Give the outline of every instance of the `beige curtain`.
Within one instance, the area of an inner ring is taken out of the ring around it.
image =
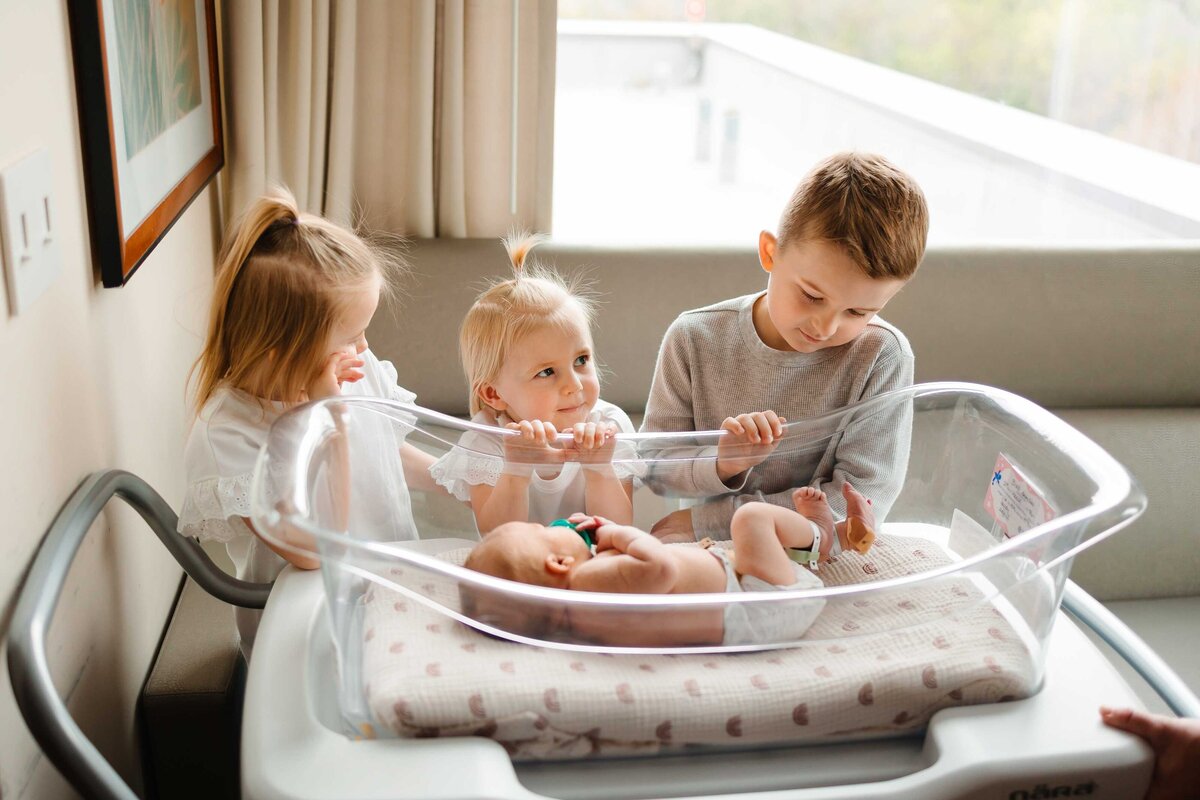
[[[229,0],[222,5],[223,51],[227,129],[226,207],[234,214],[269,185],[282,182],[294,191],[303,208],[341,220],[416,237],[498,236],[515,227],[549,232],[551,202],[556,2],[550,0]]]

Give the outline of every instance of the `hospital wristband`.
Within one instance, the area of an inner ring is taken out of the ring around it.
[[[813,532],[813,541],[809,548],[788,548],[788,557],[795,562],[808,567],[814,571],[818,570],[821,553],[820,549],[822,534],[818,525],[813,520],[808,520]]]

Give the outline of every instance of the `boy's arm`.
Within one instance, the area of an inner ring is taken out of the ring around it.
[[[830,458],[823,460],[810,485],[825,492],[837,520],[844,520],[847,509],[841,488],[847,482],[872,502],[877,519],[883,521],[899,494],[905,479],[910,450],[913,412],[911,398],[907,398],[854,423],[842,434]],[[869,377],[861,398],[865,401],[890,391],[910,387],[913,382],[913,358],[911,353],[900,353],[877,365]]]
[[[847,513],[841,485],[848,482],[865,497],[870,498],[878,520],[882,522],[897,497],[905,478],[911,438],[912,404],[907,399],[883,411],[852,423],[825,454],[808,484],[825,492],[839,526]],[[727,530],[733,513],[740,504],[750,501],[761,501],[793,509],[792,491],[803,483],[769,494],[757,493],[740,497],[722,497],[691,508],[694,530],[700,535],[719,536],[714,531]],[[906,351],[898,351],[889,355],[874,366],[861,394],[860,401],[911,385],[913,378],[913,357]]]
[[[678,568],[676,560],[667,548],[653,536],[636,528],[606,522],[594,530],[598,553],[612,550],[617,554],[599,555],[578,566],[572,575],[570,588],[574,590],[627,593],[667,593],[676,583]]]
[[[697,366],[690,346],[688,326],[685,316],[676,319],[668,329],[661,344],[641,432],[676,432],[684,434],[696,431],[695,413],[692,402],[693,390],[692,370]],[[748,471],[734,476],[728,485],[718,475],[716,461],[717,447],[686,446],[682,436],[680,445],[667,448],[642,444],[640,453],[643,459],[662,459],[649,464],[643,481],[657,494],[673,493],[694,496],[711,496],[736,491],[744,486]]]

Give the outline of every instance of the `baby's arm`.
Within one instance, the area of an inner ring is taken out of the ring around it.
[[[593,531],[596,540],[597,556],[579,565],[571,575],[570,589],[586,591],[634,593],[668,593],[676,585],[678,574],[678,563],[667,547],[650,534],[630,526],[616,524],[602,518],[596,520],[598,525]]]

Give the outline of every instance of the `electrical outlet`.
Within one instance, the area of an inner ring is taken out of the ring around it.
[[[51,162],[48,151],[43,148],[0,171],[0,235],[10,311],[13,316],[22,313],[51,285],[63,268],[51,192],[52,183]]]

